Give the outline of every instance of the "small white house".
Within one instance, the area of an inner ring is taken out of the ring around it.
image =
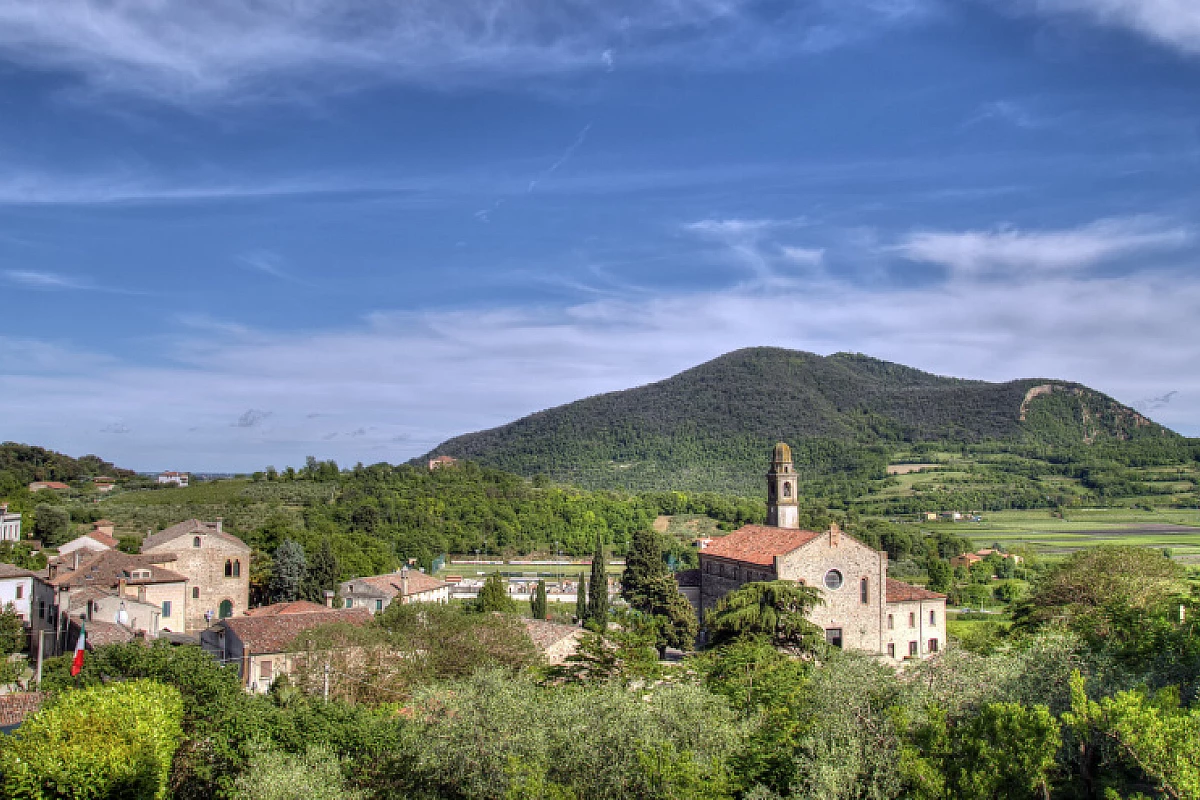
[[[157,483],[162,484],[175,484],[181,487],[188,487],[190,474],[181,472],[167,471],[159,474],[157,478]]]
[[[16,512],[9,512],[7,502],[0,505],[0,541],[7,541],[16,542],[20,540],[21,520],[21,514]]]

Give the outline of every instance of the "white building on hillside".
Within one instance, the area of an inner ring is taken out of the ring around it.
[[[20,540],[21,518],[21,514],[16,512],[8,512],[8,503],[0,504],[0,541],[8,541],[15,542]]]
[[[166,471],[159,474],[157,478],[157,483],[162,484],[175,484],[181,487],[187,487],[189,484],[189,474],[180,472]]]

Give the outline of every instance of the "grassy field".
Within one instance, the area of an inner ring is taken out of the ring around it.
[[[993,512],[985,514],[981,522],[931,523],[921,526],[927,530],[947,530],[969,538],[982,548],[997,542],[1005,546],[1029,545],[1039,552],[1053,555],[1102,544],[1130,544],[1171,549],[1177,559],[1186,563],[1200,563],[1200,510],[1182,509],[1163,509],[1152,511],[1133,509],[1080,509],[1067,511],[1065,519],[1055,517],[1047,510]]]

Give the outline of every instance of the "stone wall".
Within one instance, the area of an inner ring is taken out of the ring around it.
[[[205,612],[211,612],[212,621],[218,619],[221,601],[227,600],[231,603],[233,616],[241,615],[248,607],[249,597],[250,549],[240,542],[236,544],[220,536],[210,535],[199,529],[195,532],[145,550],[146,553],[169,553],[176,556],[176,560],[162,565],[166,569],[182,574],[188,578],[186,623],[188,631],[201,630],[209,625]],[[225,565],[230,559],[240,562],[239,577],[225,577]],[[193,546],[193,537],[199,537],[201,541],[199,549]],[[193,597],[193,588],[199,588],[199,597]]]

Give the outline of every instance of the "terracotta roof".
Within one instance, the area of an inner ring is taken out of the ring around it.
[[[245,616],[260,617],[275,616],[288,614],[309,613],[325,613],[333,610],[323,605],[305,600],[280,603],[245,610]]]
[[[886,582],[886,603],[928,600],[945,599],[946,595],[930,591],[889,577]]]
[[[97,619],[86,620],[86,648],[90,650],[106,645],[131,642],[137,638],[137,632],[129,626]],[[67,640],[73,648],[78,636],[80,619],[71,619],[68,624]]]
[[[402,576],[398,571],[384,575],[363,577],[347,581],[342,585],[360,583],[365,584],[387,597],[393,597],[400,594],[402,589]],[[410,570],[408,574],[408,596],[438,589],[450,585],[427,574],[414,570]]]
[[[774,558],[791,552],[819,537],[820,533],[805,530],[781,528],[761,525],[746,525],[734,532],[712,540],[701,552],[701,556],[714,556],[737,561],[767,566],[774,565]]]
[[[676,572],[674,576],[678,586],[682,587],[686,586],[693,587],[701,585],[701,571],[698,569],[689,569]]]
[[[84,535],[84,536],[108,547],[113,548],[117,547],[119,543],[117,539],[109,535],[99,531],[94,530]]]
[[[294,639],[305,631],[325,625],[340,623],[367,624],[372,620],[372,615],[367,609],[325,610],[319,613],[282,614],[269,616],[228,618],[223,621],[227,631],[236,635],[249,654],[259,654],[284,652]]]
[[[56,490],[69,489],[68,484],[55,481],[36,481],[29,484],[31,492],[33,491],[32,487],[37,486],[43,489],[52,489]]]
[[[5,563],[0,563],[0,579],[11,578],[32,577],[36,575],[34,572]]]
[[[206,522],[195,519],[190,519],[167,528],[144,539],[141,546],[144,553],[148,549],[156,547],[186,536],[197,534],[212,536],[245,549],[246,552],[250,552],[250,547],[237,537],[217,529],[219,522]]]
[[[81,562],[79,569],[61,574],[49,582],[54,586],[72,588],[91,586],[112,587],[117,586],[120,579],[124,578],[130,586],[186,581],[185,576],[164,568],[160,565],[161,559],[143,555],[126,554],[116,550],[109,550],[97,554],[86,560]],[[132,578],[133,569],[150,569],[151,578]]]
[[[39,710],[48,694],[41,692],[31,692],[27,693],[13,693],[0,696],[0,727],[9,727],[18,725],[28,716]]]
[[[544,651],[550,647],[568,638],[578,638],[584,631],[579,627],[535,619],[524,619],[525,628],[532,641],[540,650]]]

